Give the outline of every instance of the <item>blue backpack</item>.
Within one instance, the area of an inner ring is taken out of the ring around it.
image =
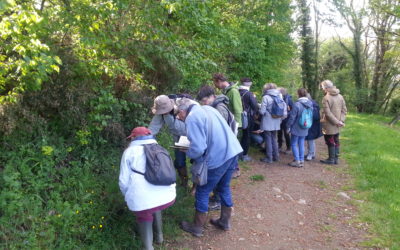
[[[304,108],[302,112],[299,120],[299,124],[300,128],[307,129],[308,129],[312,126],[313,118],[313,109],[311,106],[310,108],[306,107],[302,104]]]
[[[270,96],[273,100],[272,108],[271,109],[270,113],[273,119],[274,118],[280,118],[284,117],[285,109],[286,104],[285,103],[280,97],[276,96],[274,96],[270,95]]]

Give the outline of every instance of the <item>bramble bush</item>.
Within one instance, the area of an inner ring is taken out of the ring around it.
[[[68,249],[88,247],[114,249],[139,248],[141,243],[135,232],[135,218],[127,208],[118,186],[119,166],[120,157],[127,143],[125,137],[133,127],[146,124],[148,117],[142,113],[143,105],[129,102],[114,97],[110,88],[96,89],[81,110],[87,110],[77,120],[68,122],[68,127],[77,128],[73,131],[60,129],[52,130],[52,124],[60,124],[66,118],[60,115],[43,121],[37,113],[32,112],[26,117],[21,116],[12,121],[16,124],[7,134],[2,133],[2,150],[0,154],[0,202],[1,206],[0,217],[0,246],[7,249],[22,248]],[[188,218],[192,211],[193,198],[178,188],[178,196],[176,205],[166,211],[164,221],[166,237],[177,234],[179,221]],[[33,106],[38,111],[44,112],[50,108],[41,102],[38,109],[36,98],[44,98],[44,90],[24,102],[10,110],[19,113],[29,113],[26,109]],[[172,141],[171,136],[164,131],[158,137],[158,142],[168,148]],[[23,123],[28,119],[30,126]],[[109,129],[116,126],[115,130]]]

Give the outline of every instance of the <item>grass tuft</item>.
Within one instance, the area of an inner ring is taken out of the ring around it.
[[[265,179],[265,177],[263,175],[259,174],[257,175],[253,175],[248,178],[252,181],[264,181]]]

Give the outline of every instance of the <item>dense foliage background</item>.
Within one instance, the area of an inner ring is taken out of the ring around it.
[[[130,248],[141,243],[132,239],[134,218],[127,210],[118,187],[119,161],[126,142],[126,134],[135,126],[148,124],[153,97],[161,93],[188,92],[194,94],[200,85],[210,82],[212,72],[225,72],[234,82],[241,77],[252,77],[259,87],[267,81],[283,81],[285,67],[290,63],[295,47],[290,35],[293,28],[290,1],[204,1],[90,0],[21,1],[8,0],[0,2],[0,134],[1,138],[0,167],[0,242],[2,248]],[[185,206],[177,204],[169,217],[177,220],[188,214],[191,204]],[[170,139],[165,135],[158,138],[161,143],[168,146]],[[187,197],[183,195],[178,199],[184,203]]]

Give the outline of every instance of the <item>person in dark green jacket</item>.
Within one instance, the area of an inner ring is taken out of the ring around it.
[[[229,83],[223,74],[219,73],[215,73],[213,77],[214,86],[222,90],[223,94],[227,96],[229,100],[229,106],[230,111],[234,114],[235,120],[239,125],[239,128],[243,127],[242,126],[241,114],[243,110],[241,98],[238,87],[238,84],[233,83]]]
[[[235,118],[235,120],[238,124],[238,127],[241,128],[242,126],[242,116],[243,108],[242,103],[241,96],[239,92],[238,84],[231,83],[227,81],[227,79],[223,74],[219,73],[215,73],[213,76],[213,82],[215,87],[221,89],[223,93],[223,94],[227,96],[229,100],[229,106],[228,106],[230,110],[233,114]],[[240,170],[238,164],[237,166],[234,173],[233,172],[232,178],[236,178],[240,176]]]

